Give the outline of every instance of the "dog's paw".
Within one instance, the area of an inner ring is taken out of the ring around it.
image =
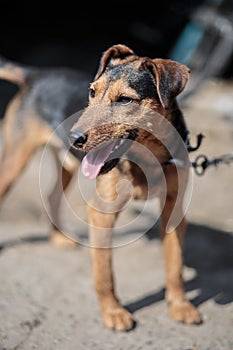
[[[59,248],[63,248],[68,247],[72,248],[77,246],[77,243],[69,238],[59,231],[58,230],[54,230],[54,231],[50,238],[51,243],[55,246]]]
[[[134,328],[136,323],[133,319],[131,314],[128,311],[121,307],[116,307],[118,308],[114,308],[106,310],[103,314],[103,322],[106,327],[117,331],[128,331]]]
[[[195,307],[195,306],[191,304],[188,300],[185,300],[177,302],[173,302],[169,304],[169,309],[171,316],[174,320],[188,324],[198,324],[202,323],[202,320],[200,315],[198,311]]]

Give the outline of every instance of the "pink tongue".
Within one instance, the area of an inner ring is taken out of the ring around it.
[[[86,156],[83,158],[81,167],[83,175],[89,179],[93,179],[96,178],[100,171],[100,170],[109,156],[117,141],[115,141],[110,143],[103,147],[93,151],[88,152]]]

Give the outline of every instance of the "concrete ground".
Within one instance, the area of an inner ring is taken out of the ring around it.
[[[58,248],[49,242],[50,223],[45,209],[47,208],[44,193],[49,192],[54,175],[52,168],[52,160],[46,163],[46,177],[43,181],[42,197],[39,179],[42,151],[39,150],[16,184],[9,193],[0,210],[0,272],[1,276],[0,291],[0,350],[27,350],[31,349],[48,350],[198,350],[233,350],[233,344],[233,184],[233,165],[220,165],[216,168],[208,168],[203,178],[193,175],[192,192],[187,212],[188,230],[185,242],[185,265],[184,270],[185,286],[188,296],[199,309],[202,314],[204,322],[198,326],[190,326],[173,322],[169,317],[164,297],[164,267],[161,246],[154,217],[157,205],[156,199],[150,201],[143,215],[137,218],[143,203],[132,204],[119,221],[120,230],[119,234],[120,244],[113,252],[118,295],[123,303],[133,314],[137,324],[135,329],[127,333],[118,333],[104,328],[101,321],[99,307],[93,287],[90,253],[86,237],[86,226],[85,198],[78,192],[77,181],[74,181],[66,198],[62,214],[64,225],[73,239],[77,239],[81,243],[75,247]],[[193,160],[201,152],[211,157],[233,152],[233,82],[212,80],[206,82],[195,96],[183,103],[183,108],[191,135],[191,140],[195,143],[195,134],[202,132],[205,136],[203,144],[199,150],[190,155]]]

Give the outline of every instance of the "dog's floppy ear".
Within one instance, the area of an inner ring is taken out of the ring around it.
[[[156,80],[157,90],[160,101],[162,105],[165,109],[168,109],[170,105],[174,98],[182,92],[189,78],[190,71],[188,67],[175,61],[167,59],[154,59],[146,61],[146,66],[150,69]]]
[[[99,78],[106,68],[111,58],[118,58],[122,59],[130,55],[134,55],[134,52],[128,47],[124,45],[120,44],[110,47],[107,51],[104,52],[100,61],[99,68],[95,77],[95,80]]]

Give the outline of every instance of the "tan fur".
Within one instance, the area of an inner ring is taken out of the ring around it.
[[[22,70],[21,70],[17,68],[13,68],[13,71],[11,66],[10,68],[9,66],[9,71],[3,70],[2,71],[0,67],[0,72],[1,78],[12,82],[20,85],[24,83],[24,76]]]
[[[45,145],[50,141],[50,148],[52,149],[56,163],[59,176],[55,184],[49,197],[49,203],[51,207],[51,216],[53,220],[52,224],[54,236],[51,234],[51,239],[54,244],[58,246],[74,246],[76,243],[62,234],[58,229],[59,225],[59,214],[58,212],[61,198],[65,190],[68,186],[78,166],[77,160],[71,154],[65,157],[63,162],[59,157],[59,153],[64,152],[63,145],[60,139],[55,136],[51,139],[53,131],[46,122],[43,122],[39,115],[35,114],[35,110],[26,109],[23,113],[21,107],[24,100],[24,95],[28,93],[26,87],[16,95],[10,103],[6,111],[3,123],[3,130],[4,146],[2,152],[0,166],[0,200],[2,200],[12,185],[18,178],[37,148]]]
[[[155,121],[153,113],[148,113],[148,108],[172,122],[174,110],[178,107],[174,99],[184,88],[189,76],[188,68],[170,60],[155,59],[151,60],[145,57],[139,57],[130,49],[123,45],[116,45],[109,49],[103,54],[96,77],[90,86],[95,92],[95,96],[90,96],[89,105],[80,118],[73,126],[72,131],[81,131],[88,136],[86,142],[82,145],[82,150],[88,152],[98,146],[102,142],[121,137],[135,127],[137,131],[136,141],[154,155],[161,165],[169,159],[170,155],[164,144],[169,144],[176,148],[172,135]],[[128,198],[129,192],[125,188],[116,201],[116,184],[122,179],[128,179],[134,186],[134,198],[146,198],[148,194],[148,187],[142,170],[135,164],[127,160],[120,160],[117,167],[97,177],[97,195],[89,206],[90,242],[92,246],[93,270],[96,291],[98,296],[102,312],[102,316],[105,326],[121,331],[129,329],[135,325],[131,314],[122,307],[115,292],[111,258],[111,232],[117,218]],[[176,227],[170,222],[170,233],[165,233],[173,210],[177,216],[183,217],[181,201],[183,197],[188,179],[186,172],[182,178],[184,183],[179,184],[176,167],[171,165],[163,167],[163,173],[156,170],[148,154],[135,144],[127,151],[142,161],[149,170],[151,178],[158,190],[156,194],[160,197],[162,210],[161,219],[161,232],[166,270],[166,297],[172,319],[188,323],[200,323],[200,315],[193,305],[186,299],[183,285],[182,272],[183,239],[185,232],[185,218]],[[149,96],[137,102],[139,97],[136,91],[128,85],[122,68],[120,78],[112,81],[108,74],[108,70],[116,66],[132,66],[136,69],[150,69],[155,78],[157,86],[158,95],[153,97]],[[122,96],[128,96],[136,100],[135,104],[140,107],[142,113],[134,113],[134,106],[118,107],[115,113],[111,105]],[[160,180],[164,175],[168,191],[165,195],[160,190]],[[149,132],[150,128],[159,132],[158,138]],[[170,86],[166,87],[167,76],[174,81],[169,81]],[[178,186],[181,186],[180,190],[182,198],[178,197]],[[140,128],[140,125],[147,125],[148,129]],[[129,116],[131,123],[127,123]]]

